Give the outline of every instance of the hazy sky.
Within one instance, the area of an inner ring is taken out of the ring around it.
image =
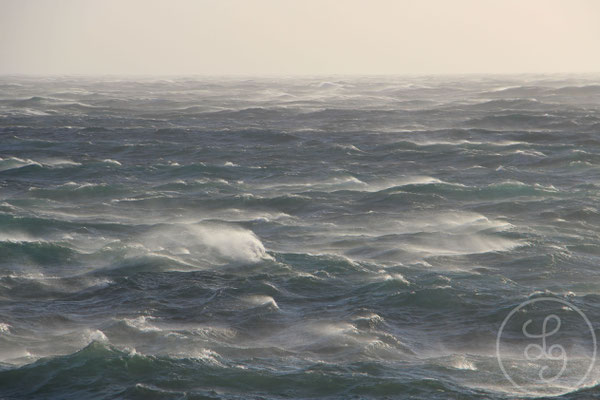
[[[600,72],[600,1],[590,0],[335,0],[0,0],[0,73],[67,74],[384,74],[570,72]]]

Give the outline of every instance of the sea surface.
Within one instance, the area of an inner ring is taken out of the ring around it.
[[[514,76],[227,78],[206,77],[154,78],[1,76],[0,81],[0,399],[376,399],[502,399],[558,395],[566,399],[600,398],[598,367],[578,387],[562,381],[514,387],[501,370],[497,355],[497,334],[508,313],[523,302],[543,297],[565,300],[586,314],[595,330],[600,324],[600,76]],[[569,371],[579,371],[593,355],[580,341],[566,349],[576,354]],[[506,362],[526,376],[539,370],[515,351]],[[563,320],[563,338],[583,333]],[[542,329],[536,314],[532,331]]]

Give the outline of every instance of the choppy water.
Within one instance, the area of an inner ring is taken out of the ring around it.
[[[567,300],[584,311],[595,326],[600,323],[600,80],[593,77],[543,77],[229,79],[138,80],[4,77],[0,82],[0,398],[135,398],[144,399],[347,398],[492,399],[510,397],[516,392],[499,369],[495,351],[497,330],[509,311],[525,300],[544,295]],[[595,368],[586,387],[563,396],[580,399],[600,396],[595,384],[600,374]]]

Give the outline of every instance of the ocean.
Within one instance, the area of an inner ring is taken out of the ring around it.
[[[0,77],[0,399],[392,399],[498,399],[555,396],[566,399],[600,398],[600,372],[595,366],[595,331],[600,323],[600,77],[585,75],[470,76],[242,77]],[[545,308],[518,308],[526,302],[562,301],[541,323]],[[563,351],[569,354],[557,380],[547,378]],[[523,349],[516,336],[529,330],[534,346]],[[513,309],[521,324],[503,325]],[[536,363],[542,355],[552,366],[545,369]],[[577,325],[581,314],[591,323]]]

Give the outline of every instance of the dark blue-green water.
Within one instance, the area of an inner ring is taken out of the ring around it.
[[[523,301],[541,296],[564,299],[585,312],[595,329],[600,323],[600,78],[587,76],[409,78],[390,77],[274,79],[230,79],[0,78],[0,399],[247,399],[322,398],[501,399],[554,393],[573,400],[600,397],[596,367],[580,388],[554,382],[517,392],[503,374],[496,356],[497,333],[505,316]],[[535,366],[513,355],[510,364],[526,373],[537,371]],[[574,345],[578,357],[571,371],[591,355]],[[581,332],[563,320],[563,330],[573,335]]]

